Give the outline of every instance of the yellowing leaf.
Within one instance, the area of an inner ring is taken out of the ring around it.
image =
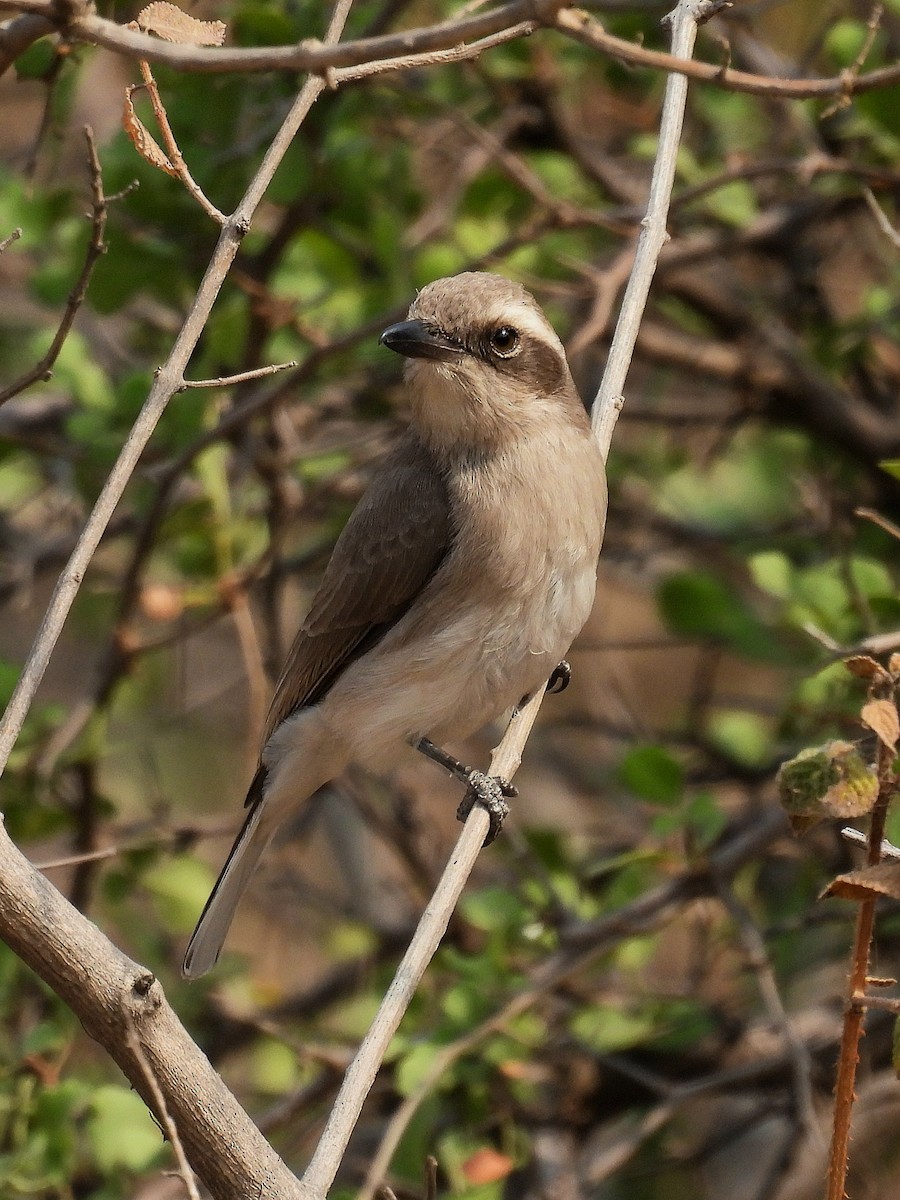
[[[862,758],[854,744],[841,741],[833,741],[820,747],[806,749],[782,765],[776,778],[780,800],[788,815],[795,833],[802,833],[820,821],[832,817],[848,818],[860,816],[870,812],[878,793],[878,782],[874,771]]]
[[[165,0],[155,0],[138,13],[136,23],[139,28],[170,42],[182,44],[219,46],[223,44],[226,32],[226,25],[219,21],[202,21],[192,16]]]

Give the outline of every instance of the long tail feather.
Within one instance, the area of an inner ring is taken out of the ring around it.
[[[182,966],[182,974],[189,979],[197,978],[211,969],[217,961],[237,907],[260,858],[272,835],[271,825],[261,823],[265,803],[257,802],[249,811],[202,913],[188,946]]]

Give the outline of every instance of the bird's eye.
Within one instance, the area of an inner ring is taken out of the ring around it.
[[[491,349],[501,357],[511,357],[518,349],[520,340],[518,331],[510,326],[505,325],[499,327],[491,333],[490,342]]]

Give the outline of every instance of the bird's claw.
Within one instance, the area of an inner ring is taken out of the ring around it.
[[[572,672],[571,667],[567,660],[562,660],[554,669],[546,685],[546,692],[549,694],[558,694],[564,691],[568,686],[571,680]]]
[[[513,798],[518,795],[518,789],[506,780],[474,770],[469,773],[467,790],[457,810],[457,817],[462,823],[466,821],[473,807],[477,804],[484,808],[489,817],[489,829],[483,845],[488,846],[495,840],[509,811],[509,806],[506,802],[507,798]]]

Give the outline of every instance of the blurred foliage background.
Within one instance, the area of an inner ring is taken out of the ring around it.
[[[384,1170],[399,1197],[418,1195],[425,1154],[439,1157],[442,1194],[472,1198],[803,1200],[819,1196],[853,908],[816,895],[856,855],[829,825],[794,842],[773,813],[777,765],[805,745],[858,734],[862,685],[843,669],[841,651],[900,628],[896,573],[900,445],[898,251],[867,205],[866,188],[896,228],[900,193],[900,89],[795,102],[693,83],[670,225],[610,461],[611,504],[595,614],[574,651],[571,689],[547,701],[520,776],[514,818],[479,868],[367,1105],[335,1194],[354,1196],[386,1138],[398,1143]],[[34,862],[129,953],[158,973],[183,1019],[287,1161],[299,1169],[455,837],[456,786],[412,755],[388,782],[353,775],[315,803],[269,854],[215,974],[188,988],[177,973],[185,941],[237,826],[270,684],[335,538],[377,457],[404,422],[398,365],[376,339],[427,280],[474,266],[507,273],[531,287],[566,340],[586,403],[596,390],[648,185],[664,79],[546,31],[463,64],[387,74],[325,94],[306,121],[247,237],[191,365],[191,378],[214,378],[293,358],[297,368],[234,388],[185,391],[171,403],[101,546],[3,783],[5,821]],[[177,182],[142,162],[119,126],[124,85],[140,80],[136,65],[84,46],[62,54],[50,38],[34,45],[0,84],[0,238],[19,225],[23,236],[0,256],[0,364],[7,385],[45,352],[82,264],[90,232],[88,172],[81,125],[94,126],[107,195],[140,182],[110,208],[107,249],[52,375],[0,408],[0,688],[11,691],[53,584],[204,271],[217,231]],[[7,1196],[165,1199],[181,1194],[163,1138],[115,1068],[8,950],[0,948],[0,1191]],[[769,76],[824,75],[893,63],[900,53],[900,3],[890,0],[873,35],[867,3],[741,0],[700,32],[699,57]],[[181,76],[154,71],[181,149],[208,196],[224,211],[234,206],[297,88],[294,76]],[[876,1013],[864,1049],[850,1191],[854,1197],[896,1197],[898,1094],[890,1067],[890,1027]],[[286,0],[231,0],[191,11],[226,21],[234,45],[287,43],[322,33],[324,10]],[[358,0],[348,37],[432,22],[451,10],[428,0]],[[659,3],[592,5],[611,33],[663,49]],[[900,936],[895,905],[879,923],[878,968],[890,975]],[[482,764],[497,730],[458,751]],[[103,13],[126,22],[138,6],[101,3]]]

